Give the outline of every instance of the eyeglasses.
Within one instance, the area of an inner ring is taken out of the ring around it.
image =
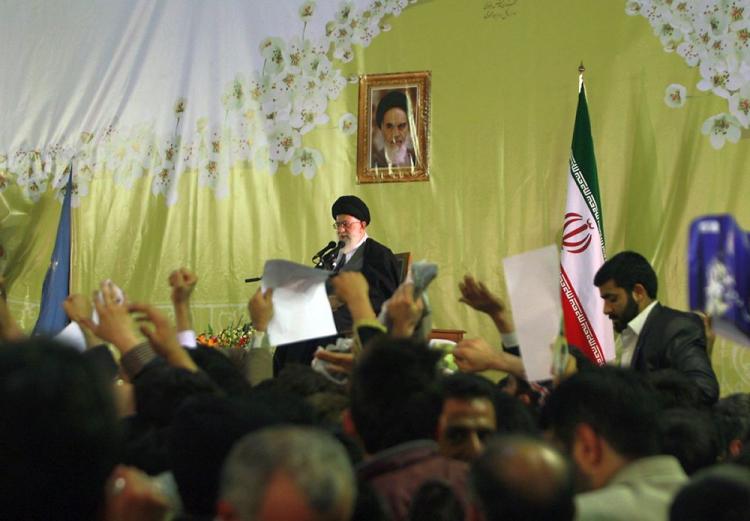
[[[347,230],[351,228],[354,224],[360,223],[363,221],[344,221],[340,222],[335,222],[332,226],[334,230],[338,230],[339,228],[343,228]]]

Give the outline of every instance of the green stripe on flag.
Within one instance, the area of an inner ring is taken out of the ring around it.
[[[596,207],[591,209],[592,213],[597,219],[597,223],[602,240],[604,236],[603,217],[594,149],[589,116],[584,88],[581,84],[579,96],[571,149],[573,157],[593,197],[593,201],[590,201],[586,194],[582,193],[583,197],[591,207],[593,202]]]

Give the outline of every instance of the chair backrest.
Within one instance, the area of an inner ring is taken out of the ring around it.
[[[402,283],[406,278],[408,274],[412,261],[412,257],[410,252],[401,252],[395,254],[396,259],[397,258],[400,276],[399,282]]]

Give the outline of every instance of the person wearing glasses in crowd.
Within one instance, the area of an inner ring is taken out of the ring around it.
[[[390,249],[368,236],[366,229],[370,222],[370,213],[366,204],[355,195],[343,195],[334,202],[331,211],[338,240],[344,243],[334,264],[334,271],[358,271],[363,274],[369,284],[369,296],[374,310],[378,314],[383,303],[394,293],[400,282],[400,274],[396,257]],[[341,335],[351,331],[352,321],[348,308],[336,299],[329,287],[329,294],[337,330]]]

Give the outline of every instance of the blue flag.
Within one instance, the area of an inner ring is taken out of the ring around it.
[[[65,193],[53,252],[50,265],[43,284],[39,317],[34,328],[32,335],[40,335],[53,336],[60,332],[68,324],[69,320],[62,306],[69,293],[71,242],[71,203],[72,181],[73,175],[71,166],[68,180],[65,189]]]

